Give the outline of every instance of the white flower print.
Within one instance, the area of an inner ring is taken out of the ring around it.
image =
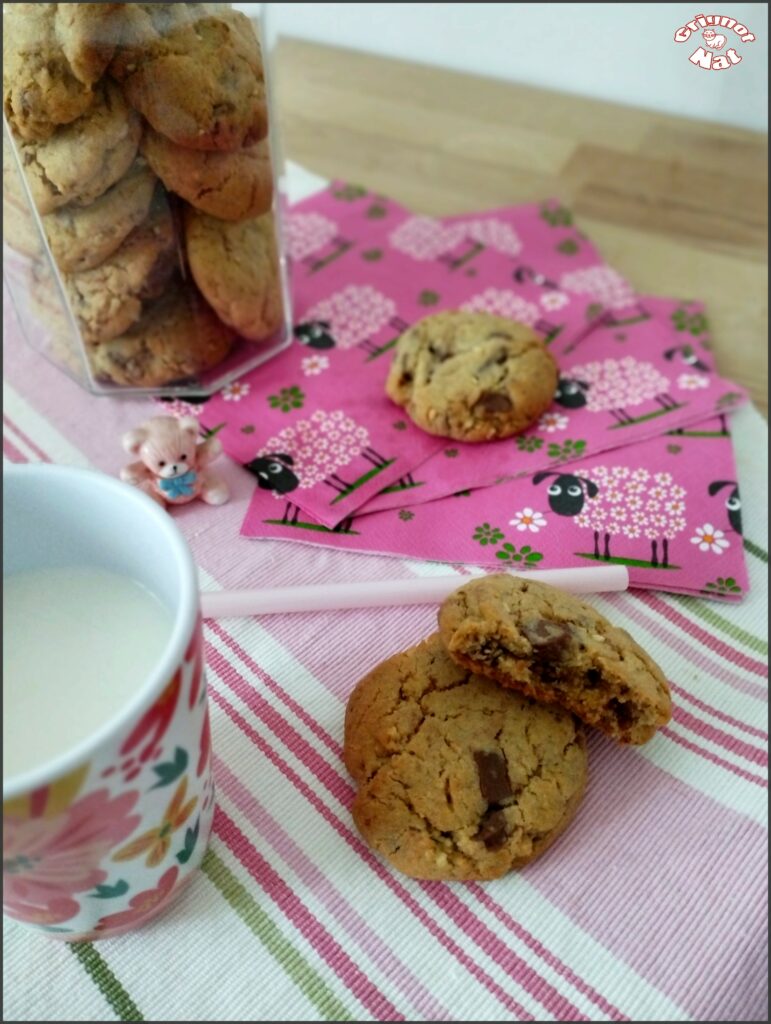
[[[569,302],[569,297],[562,292],[556,291],[548,291],[541,296],[540,303],[544,310],[551,311],[556,311],[562,308]]]
[[[716,554],[722,554],[723,550],[729,547],[730,543],[722,530],[714,528],[712,524],[708,523],[696,528],[695,535],[691,539],[691,543],[698,545],[700,551],[711,551]]]
[[[709,387],[710,382],[708,377],[700,374],[688,373],[683,373],[677,379],[677,386],[683,390],[696,390]]]
[[[314,376],[319,374],[329,367],[329,361],[328,357],[321,355],[313,355],[302,359],[301,364],[301,368],[305,376]]]
[[[237,402],[249,394],[250,386],[249,382],[235,381],[221,389],[221,395],[224,400]]]
[[[528,531],[536,533],[547,525],[546,520],[542,514],[528,507],[516,513],[514,517],[510,522],[519,531]]]
[[[538,425],[540,429],[550,433],[557,431],[566,429],[569,423],[569,417],[553,411],[550,411],[543,414],[540,419]]]

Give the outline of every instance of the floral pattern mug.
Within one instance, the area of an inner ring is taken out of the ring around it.
[[[55,938],[77,940],[111,937],[143,924],[169,903],[201,863],[211,829],[214,807],[209,718],[196,570],[188,546],[170,516],[141,492],[107,476],[85,470],[40,465],[9,467],[4,473],[4,524],[5,574],[73,559],[127,573],[156,593],[173,612],[174,624],[162,658],[149,679],[138,679],[136,693],[117,718],[63,756],[24,775],[3,779],[3,901],[6,914]],[[46,529],[46,544],[40,544],[40,528]]]

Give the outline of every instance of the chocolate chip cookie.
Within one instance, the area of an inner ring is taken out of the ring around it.
[[[367,843],[403,872],[415,878],[455,880],[492,879],[525,865],[545,851],[571,821],[579,805],[587,778],[587,759],[583,729],[574,717],[558,707],[541,705],[455,664],[436,634],[419,645],[385,661],[360,681],[349,699],[345,720],[344,762],[358,786],[352,815]]]
[[[115,16],[122,4],[90,3],[53,4],[45,3],[14,3],[3,5],[3,69],[4,109],[9,122],[22,139],[43,140],[51,136],[58,125],[70,123],[86,112],[95,98],[91,88],[103,73],[113,54],[117,31]]]
[[[120,247],[129,234],[147,218],[158,180],[142,158],[137,158],[127,174],[88,206],[69,204],[44,217],[42,221],[52,253],[60,270],[69,274],[89,270],[100,265]]]
[[[141,316],[145,302],[159,295],[174,271],[176,263],[176,242],[172,216],[165,196],[159,196],[148,218],[128,236],[111,257],[95,268],[80,273],[63,275],[72,310],[77,320],[84,340],[90,345],[104,342],[123,334]]]
[[[195,150],[176,145],[164,136],[150,129],[145,134],[142,144],[142,151],[155,172],[167,188],[201,211],[223,220],[238,221],[261,215],[270,210],[273,196],[273,181],[269,150],[266,140],[234,152],[208,151]]]
[[[224,361],[235,340],[234,332],[220,321],[200,298],[190,290],[184,290],[180,282],[172,282],[162,297],[147,308],[140,320],[124,335],[89,349],[89,358],[94,375],[100,382],[148,388],[194,380],[202,373]]]
[[[29,258],[41,256],[43,246],[33,213],[30,207],[10,143],[4,130],[3,135],[3,239],[13,250]]]
[[[235,223],[225,222],[189,208],[185,212],[185,225],[187,256],[192,275],[205,298],[222,320],[250,340],[262,340],[272,335],[281,326],[283,307],[273,218],[271,214]]]
[[[249,19],[241,13],[224,8],[211,17],[204,9],[201,17],[178,19],[167,11],[156,12],[151,5],[136,5],[140,11],[126,13],[135,21],[110,66],[110,73],[122,84],[129,102],[142,113],[153,128],[180,146],[204,150],[235,150],[264,138],[267,133],[267,111],[263,65],[260,47]],[[162,8],[188,5],[157,5]]]
[[[471,581],[446,598],[439,611],[439,631],[449,654],[458,664],[536,699],[566,708],[587,723],[624,744],[643,744],[671,717],[671,695],[662,670],[625,630],[615,627],[595,609],[574,596],[533,580],[504,575],[492,575]]]
[[[491,314],[447,311],[424,318],[405,332],[399,340],[386,384],[386,394],[397,404],[403,406],[414,422],[428,433],[469,442],[478,442],[510,437],[532,425],[551,403],[558,379],[557,364],[538,335],[527,326]]]
[[[141,133],[141,120],[125,101],[118,87],[114,83],[108,82],[95,88],[93,104],[86,113],[44,141],[27,141],[16,139],[19,155],[34,201],[42,216],[71,202],[86,205],[94,201],[125,174],[136,157]]]

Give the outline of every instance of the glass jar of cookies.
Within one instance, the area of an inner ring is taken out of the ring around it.
[[[25,340],[95,394],[209,395],[283,349],[292,340],[289,291],[281,238],[280,158],[261,37],[264,17],[250,18],[226,3],[9,3],[3,5],[3,203],[4,277]]]

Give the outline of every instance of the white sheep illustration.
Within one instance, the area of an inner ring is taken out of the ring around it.
[[[493,218],[478,219],[445,224],[434,218],[423,216],[416,216],[405,219],[388,237],[393,247],[419,261],[437,260],[445,263],[453,270],[463,266],[486,248],[508,256],[516,256],[521,251],[522,243],[514,228],[506,222]],[[460,246],[462,251],[453,253]]]
[[[338,472],[359,457],[381,470],[391,463],[371,448],[368,430],[341,410],[330,411],[316,410],[309,418],[300,420],[278,432],[262,445],[255,457],[244,467],[256,477],[258,487],[273,492],[274,496],[281,497],[298,489],[307,490],[323,483],[341,495],[356,486],[356,481],[350,482],[341,478]]]
[[[635,294],[630,284],[614,269],[605,265],[597,265],[561,274],[559,284],[562,289],[572,293],[586,295],[610,309],[622,309],[636,304]]]
[[[702,35],[706,45],[712,49],[718,50],[723,48],[727,40],[726,36],[716,33],[714,28],[708,28],[703,31]]]
[[[540,310],[536,305],[524,299],[515,292],[488,287],[485,291],[473,296],[462,305],[461,309],[472,312],[486,312],[491,314],[516,320],[529,326],[535,326],[540,318]]]
[[[292,213],[286,219],[286,238],[287,250],[291,258],[295,260],[301,260],[321,249],[334,239],[338,233],[338,225],[326,216],[315,212],[308,213]]]
[[[559,381],[555,397],[556,403],[566,408],[575,409],[584,407],[590,412],[610,412],[619,424],[635,422],[626,411],[626,407],[635,407],[653,399],[665,410],[677,409],[679,405],[669,396],[670,382],[653,364],[628,356],[621,359],[609,358],[571,367]]]
[[[305,313],[302,323],[296,326],[294,333],[300,343],[316,349],[338,348],[349,349],[358,346],[371,353],[379,351],[372,336],[388,325],[400,335],[409,325],[397,315],[396,302],[370,285],[350,285],[318,302]]]
[[[291,260],[304,262],[312,274],[340,257],[352,247],[354,243],[340,235],[338,225],[326,216],[315,212],[288,214],[285,228],[287,251]]]
[[[548,488],[549,508],[558,515],[572,518],[578,527],[592,530],[594,537],[593,558],[611,560],[611,539],[619,535],[631,540],[644,538],[651,543],[651,566],[667,568],[669,564],[669,542],[686,527],[685,512],[687,491],[667,472],[652,473],[644,468],[631,469],[627,466],[596,466],[589,470],[577,469],[574,474],[545,470],[534,475],[532,483],[536,485],[551,477],[555,478]]]

